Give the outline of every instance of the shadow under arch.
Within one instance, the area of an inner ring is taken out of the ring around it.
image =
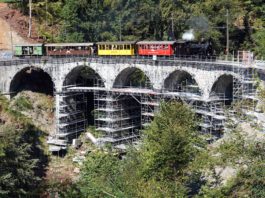
[[[139,87],[152,88],[151,82],[149,78],[147,76],[141,69],[134,67],[130,67],[126,68],[119,73],[115,79],[113,86],[114,88],[131,87]]]
[[[91,68],[87,66],[78,66],[74,68],[65,76],[65,78],[63,82],[63,86],[71,86],[69,85],[78,86],[84,86],[93,87],[97,86],[104,87],[104,83],[102,78],[96,71]]]
[[[55,87],[51,77],[49,74],[42,69],[37,67],[31,66],[32,67],[28,67],[24,68],[18,72],[16,74],[11,81],[9,90],[11,94],[11,98],[15,96],[18,92],[25,90],[42,93],[53,96]]]
[[[152,120],[155,110],[155,106],[144,106],[143,104],[148,101],[153,101],[154,96],[147,93],[138,94],[134,95],[134,91],[145,88],[146,89],[152,89],[152,84],[151,86],[150,80],[147,76],[141,69],[134,67],[128,67],[121,71],[117,76],[114,81],[113,88],[120,88],[121,91],[124,88],[125,92],[123,95],[122,91],[117,102],[119,106],[120,106],[122,110],[119,114],[125,116],[127,120],[123,120],[119,123],[119,127],[132,128],[128,130],[127,129],[122,131],[120,134],[128,136],[129,139],[133,140],[134,136],[140,136],[140,130],[144,125]],[[126,93],[129,89],[130,94]]]
[[[178,92],[188,92],[197,94],[201,95],[202,94],[197,82],[196,81],[192,75],[186,71],[182,70],[175,70],[167,76],[167,77],[164,81],[164,87],[165,91]]]
[[[224,74],[220,76],[219,76],[215,82],[214,83],[211,89],[210,93],[210,97],[219,97],[225,99],[225,104],[230,106],[233,101],[233,92],[234,76],[231,74]]]
[[[105,87],[103,79],[101,77],[96,71],[91,68],[87,66],[78,66],[74,68],[66,75],[66,76],[63,82],[63,90],[67,92],[67,88],[72,87]],[[93,90],[92,90],[85,92],[80,91],[76,91],[68,92],[68,94],[74,93],[72,98],[70,95],[65,101],[65,102],[70,104],[75,102],[80,111],[82,111],[82,116],[85,120],[85,126],[94,125],[95,121],[94,114],[94,103],[95,95]]]

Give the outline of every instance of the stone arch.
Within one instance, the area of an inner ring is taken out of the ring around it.
[[[179,69],[176,69],[167,76],[164,81],[164,89],[167,91],[184,91],[184,89],[188,89],[187,91],[193,92],[197,93],[202,94],[202,93],[196,80],[195,75],[187,71]]]
[[[96,84],[100,83],[100,86],[103,87],[105,86],[104,79],[92,68],[87,66],[81,65],[80,65],[71,69],[64,77],[63,82],[63,86],[72,85],[82,85],[92,87],[92,86],[96,86]]]
[[[72,86],[85,87],[105,87],[103,79],[100,76],[95,70],[87,66],[81,65],[73,68],[65,77],[63,81],[63,90],[67,91],[67,88]],[[82,111],[82,115],[85,120],[87,120],[84,122],[88,125],[93,125],[94,123],[94,94],[91,90],[87,92],[84,92],[76,90],[72,90],[73,94],[69,94],[69,97],[65,98],[64,101],[66,104],[77,103],[76,107],[79,108],[79,111]]]
[[[119,72],[116,77],[113,84],[113,87],[125,87],[129,86],[136,87],[147,87],[151,88],[152,87],[150,79],[143,70],[137,67],[127,67]]]
[[[213,84],[210,91],[210,97],[216,97],[216,96],[220,97],[224,97],[228,102],[225,103],[230,105],[233,99],[233,86],[235,77],[237,80],[237,77],[230,73],[225,73],[227,74],[223,74],[218,77]]]
[[[9,90],[11,98],[12,97],[16,95],[19,92],[23,90],[28,90],[36,92],[44,93],[48,95],[53,95],[54,93],[55,85],[52,78],[50,74],[42,69],[43,68],[32,66],[27,66],[22,69],[14,75],[10,83]]]

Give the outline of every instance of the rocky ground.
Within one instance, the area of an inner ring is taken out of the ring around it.
[[[39,93],[35,93],[30,91],[24,91],[19,93],[12,99],[11,103],[11,107],[19,111],[26,116],[32,119],[32,120],[36,126],[47,133],[47,135],[53,133],[55,130],[54,108],[54,97]]]

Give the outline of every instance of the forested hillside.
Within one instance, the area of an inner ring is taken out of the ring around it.
[[[93,42],[100,41],[137,40],[141,39],[170,40],[181,38],[182,33],[192,28],[195,32],[197,39],[210,37],[214,40],[216,52],[224,53],[226,41],[226,29],[227,19],[229,29],[231,44],[230,53],[239,49],[247,49],[254,50],[257,55],[265,55],[265,5],[263,0],[184,0],[81,0],[33,0],[33,14],[39,22],[39,30],[41,35],[48,41],[53,41],[78,42],[89,41]],[[24,0],[14,5],[24,13],[28,15],[28,0]]]

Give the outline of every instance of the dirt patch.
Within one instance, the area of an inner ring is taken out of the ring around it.
[[[12,44],[21,44],[28,43],[27,41],[17,34],[17,32],[13,31],[7,22],[1,18],[0,19],[0,28],[1,26],[0,33],[0,50],[12,50]]]
[[[0,3],[0,26],[1,24],[0,33],[0,49],[5,50],[10,50],[12,49],[11,40],[11,36],[12,36],[13,44],[30,43],[42,42],[42,38],[40,40],[37,32],[37,23],[33,18],[32,27],[32,37],[30,38],[27,37],[28,33],[28,17],[23,15],[22,13],[15,9],[13,9],[5,3]],[[12,35],[11,34],[10,32],[12,32]]]

